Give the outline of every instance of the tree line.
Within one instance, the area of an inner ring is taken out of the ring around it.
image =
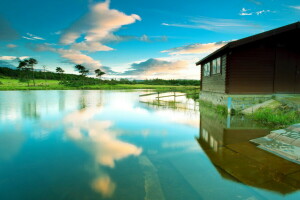
[[[82,65],[74,65],[75,70],[79,72],[80,75],[72,74],[67,74],[63,68],[59,67],[56,68],[56,72],[52,72],[46,71],[46,66],[43,70],[35,71],[35,65],[39,63],[35,58],[31,58],[20,61],[17,69],[13,69],[0,66],[0,75],[14,78],[19,79],[20,82],[26,82],[29,87],[31,81],[34,86],[36,85],[35,79],[54,80],[58,80],[61,84],[69,86],[95,85],[100,84],[108,84],[112,85],[119,84],[136,84],[159,85],[191,85],[200,86],[200,80],[166,80],[162,79],[140,80],[130,80],[125,78],[121,78],[120,80],[113,79],[107,80],[102,80],[101,77],[106,74],[100,68],[95,70],[92,72]],[[86,76],[91,74],[95,74],[98,79]]]

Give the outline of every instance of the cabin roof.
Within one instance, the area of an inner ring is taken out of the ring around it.
[[[268,31],[258,34],[244,38],[243,38],[239,40],[233,41],[220,48],[202,59],[196,63],[196,65],[200,65],[208,60],[212,57],[221,52],[238,47],[260,40],[267,38],[284,33],[290,31],[298,29],[300,29],[300,22],[296,22],[296,23],[291,24],[281,27]]]

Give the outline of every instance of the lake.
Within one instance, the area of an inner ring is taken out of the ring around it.
[[[192,100],[183,98],[177,103],[160,103],[142,100],[139,96],[144,91],[0,91],[0,200],[43,200],[54,199],[79,200],[100,199],[157,200],[168,199],[173,200],[214,199],[245,199],[249,200],[264,199],[300,199],[300,168],[298,164],[283,159],[258,148],[248,140],[267,135],[270,131],[242,117],[226,117],[218,115],[213,111],[201,108]]]

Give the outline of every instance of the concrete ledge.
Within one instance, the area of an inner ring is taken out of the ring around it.
[[[244,95],[232,95],[228,94],[220,93],[209,92],[201,91],[199,95],[199,99],[203,101],[207,101],[210,102],[215,105],[222,105],[227,107],[228,103],[228,98],[231,97],[232,101],[232,108],[238,111],[242,110],[269,100],[273,98],[273,95],[255,95],[251,94],[247,95],[243,94]]]
[[[260,104],[257,104],[246,109],[242,110],[241,114],[242,113],[246,115],[251,114],[261,108],[270,108],[274,109],[280,107],[278,106],[282,105],[281,103],[275,100],[271,99],[271,100],[266,101]]]

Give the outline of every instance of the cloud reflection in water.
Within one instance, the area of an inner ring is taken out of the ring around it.
[[[108,120],[103,121],[94,119],[97,114],[101,113],[101,107],[97,107],[89,108],[85,108],[81,110],[72,113],[66,116],[64,120],[65,126],[65,134],[67,138],[71,140],[77,145],[84,150],[92,155],[96,163],[97,163],[103,166],[114,168],[115,166],[115,161],[123,159],[132,155],[137,156],[142,153],[142,148],[136,147],[135,145],[122,141],[117,137],[123,133],[116,131],[112,130],[113,122]],[[103,197],[111,197],[115,191],[116,185],[106,172],[99,167],[95,173],[97,177],[93,180],[91,185],[94,190],[102,194]]]

